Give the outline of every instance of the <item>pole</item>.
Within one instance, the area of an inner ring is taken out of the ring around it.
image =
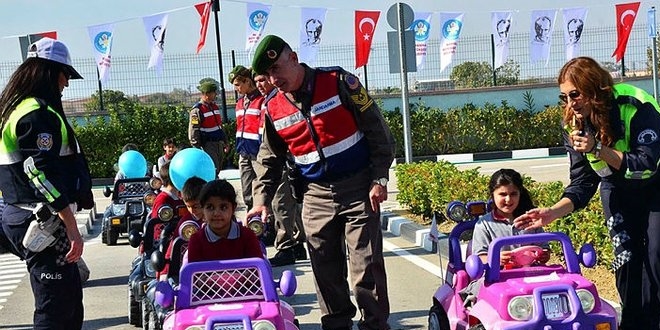
[[[622,78],[626,76],[625,71],[625,58],[626,57],[622,56],[621,61],[621,76]]]
[[[219,81],[220,86],[221,107],[223,122],[228,122],[227,109],[226,98],[224,84],[224,77],[222,59],[222,54],[221,47],[219,26],[218,13],[220,9],[219,0],[212,0],[212,8],[214,13],[215,25],[216,44],[218,57],[219,73],[220,78]]]
[[[232,48],[231,52],[231,56],[232,68],[236,67],[236,63],[235,52]],[[237,101],[238,99],[238,93],[236,89],[234,89],[234,100]]]
[[[369,89],[368,86],[367,71],[367,67],[366,63],[363,67],[364,80],[365,88],[367,91],[368,93]]]
[[[493,86],[497,86],[497,81],[495,63],[495,49],[494,36],[495,35],[491,34],[491,54],[493,73]]]
[[[652,62],[653,84],[653,95],[657,102],[658,99],[658,67],[657,44],[657,33],[655,23],[656,25],[655,15],[656,11],[653,5],[649,11],[650,25],[651,31],[649,31],[652,39]]]
[[[410,120],[408,94],[408,80],[406,62],[405,49],[404,34],[406,27],[403,26],[403,10],[400,2],[397,3],[398,23],[399,51],[400,69],[402,88],[402,103],[403,125],[404,138],[405,158],[405,163],[412,163],[411,129]]]
[[[103,92],[102,85],[100,78],[100,73],[97,66],[97,80],[98,84],[99,100],[99,109],[102,113],[104,110],[104,104],[102,92]]]

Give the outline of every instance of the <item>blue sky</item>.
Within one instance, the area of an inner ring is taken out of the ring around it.
[[[17,61],[21,59],[17,38],[11,36],[54,30],[58,31],[58,37],[68,45],[74,58],[93,57],[86,26],[116,22],[113,56],[148,54],[141,17],[169,10],[180,9],[169,14],[166,53],[192,53],[195,49],[199,32],[199,20],[193,5],[201,0],[9,0],[0,0],[0,61]],[[614,4],[627,1],[576,0],[521,0],[499,1],[477,0],[407,0],[408,4],[416,11],[441,12],[465,12],[463,35],[490,33],[490,12],[497,10],[514,10],[513,32],[528,32],[531,9],[555,9],[580,6],[589,7],[587,23],[592,26],[613,26],[615,18]],[[352,0],[262,0],[257,2],[273,5],[265,33],[279,34],[293,44],[297,44],[300,7],[327,7],[326,27],[323,33],[323,43],[353,43],[353,11],[357,9],[381,10],[381,17],[378,23],[375,40],[386,41],[386,32],[391,30],[386,19],[387,10],[395,1],[369,0],[356,1]],[[244,48],[246,1],[222,0],[219,14],[223,51],[234,49],[239,50]],[[660,4],[656,1],[643,1],[635,24],[646,24],[646,11],[653,5]],[[213,20],[210,23],[206,48],[202,52],[215,52]],[[439,35],[433,34],[431,38],[438,39]]]

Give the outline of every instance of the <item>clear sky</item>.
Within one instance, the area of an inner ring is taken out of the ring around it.
[[[59,39],[68,44],[73,58],[91,58],[93,55],[86,26],[116,22],[112,56],[149,54],[141,17],[172,10],[169,19],[165,53],[192,53],[195,49],[199,33],[199,19],[193,5],[202,1],[196,0],[0,0],[0,61],[20,61],[21,57],[17,35],[57,30]],[[614,4],[628,1],[594,0],[511,0],[507,1],[471,0],[407,0],[414,11],[439,12],[465,12],[463,35],[490,34],[490,11],[514,10],[513,32],[529,32],[530,12],[535,9],[556,9],[582,6],[589,8],[586,25],[595,26],[613,26],[615,19]],[[297,44],[301,7],[328,7],[322,42],[353,44],[353,10],[381,10],[381,15],[376,32],[375,41],[386,41],[386,31],[391,31],[386,18],[387,10],[395,1],[371,0],[262,0],[257,2],[272,5],[271,14],[264,33],[281,35],[293,45]],[[222,0],[219,14],[223,52],[233,49],[240,50],[244,48],[246,1],[232,0]],[[656,1],[642,1],[635,25],[646,24],[646,11],[653,5],[660,4]],[[202,52],[215,52],[214,25],[211,19],[206,46]],[[439,33],[432,33],[431,39],[439,39]],[[438,20],[435,14],[431,23]]]

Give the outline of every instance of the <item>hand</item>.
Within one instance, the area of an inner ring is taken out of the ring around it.
[[[582,153],[589,153],[593,151],[595,147],[596,142],[594,138],[588,133],[576,130],[575,130],[570,133],[570,138],[572,142],[573,148],[576,151]]]
[[[519,229],[524,230],[530,230],[540,228],[557,218],[553,213],[551,208],[536,208],[526,212],[526,213],[514,219],[514,226]]]
[[[380,208],[380,204],[387,199],[387,187],[381,185],[373,182],[369,193],[369,197],[371,204],[372,210],[375,212],[379,212]]]
[[[509,264],[513,262],[512,259],[511,255],[512,255],[511,251],[501,251],[500,256],[500,266],[505,266],[503,265]]]
[[[549,260],[550,258],[550,251],[547,249],[543,249],[543,250],[538,256],[536,260],[537,263],[545,265]]]
[[[66,261],[69,263],[74,263],[78,261],[81,257],[83,252],[84,244],[83,240],[77,227],[73,228],[66,227],[66,233],[71,245],[70,249],[66,255]]]
[[[254,205],[252,209],[248,211],[245,218],[248,219],[258,215],[262,217],[261,218],[262,222],[267,223],[268,216],[270,213],[270,211],[268,207],[261,205],[262,206],[258,206]]]

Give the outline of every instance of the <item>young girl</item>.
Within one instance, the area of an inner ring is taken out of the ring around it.
[[[208,182],[201,190],[199,200],[202,206],[206,225],[190,237],[188,248],[188,262],[234,259],[253,257],[264,258],[258,239],[250,229],[238,223],[234,214],[237,206],[236,193],[233,187],[228,181],[220,179]]]
[[[488,247],[493,240],[500,237],[543,232],[541,228],[530,230],[522,230],[518,229],[513,226],[513,219],[523,214],[534,207],[528,191],[523,185],[523,180],[521,175],[516,171],[512,169],[500,169],[494,173],[491,177],[488,188],[494,207],[493,211],[480,217],[474,228],[472,242],[472,254],[480,256],[483,262],[487,262]],[[502,266],[510,261],[510,251],[520,246],[506,246],[502,248],[500,256],[500,262]],[[544,253],[539,262],[546,262],[549,255],[547,242],[540,247],[544,247]]]

